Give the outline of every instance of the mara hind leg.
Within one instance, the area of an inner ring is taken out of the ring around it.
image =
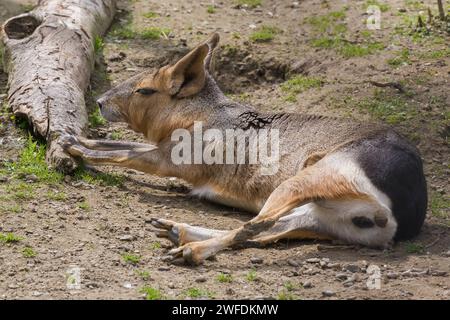
[[[360,211],[357,204],[362,204],[362,209],[376,207],[377,216],[384,216],[385,224],[395,231],[396,224],[391,214],[387,197],[373,187],[364,173],[352,160],[351,156],[341,153],[324,158],[313,165],[302,170],[295,176],[287,180],[275,189],[266,202],[260,213],[254,218],[237,229],[229,231],[216,237],[201,241],[187,243],[169,252],[173,260],[183,259],[188,262],[196,264],[226,248],[244,243],[254,238],[273,227],[279,219],[290,214],[291,210],[309,203],[316,205],[319,211],[317,215],[319,222],[324,228],[325,233],[335,235],[339,238],[343,237],[351,242],[361,242],[368,245],[385,245],[385,237],[373,240],[370,236],[362,240],[358,234],[353,234],[349,228],[344,228],[347,232],[341,232],[342,217],[336,213],[336,208],[340,208],[342,204],[344,208],[348,208],[353,214]],[[364,225],[357,218],[352,224]],[[373,209],[369,214],[374,215]]]
[[[275,242],[284,239],[305,239],[332,240],[331,236],[320,232],[320,228],[318,220],[314,215],[314,209],[311,205],[307,204],[304,206],[294,209],[292,213],[278,220],[273,227],[254,238],[248,241],[248,245],[261,246]],[[157,236],[169,239],[174,244],[178,246],[186,244],[191,242],[202,241],[225,235],[228,231],[224,230],[210,229],[172,221],[164,219],[155,219],[152,219],[152,225],[156,228],[155,232]]]

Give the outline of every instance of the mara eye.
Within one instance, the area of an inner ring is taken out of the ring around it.
[[[149,88],[139,88],[141,89],[137,89],[136,92],[143,95],[150,95],[156,92],[156,90]]]

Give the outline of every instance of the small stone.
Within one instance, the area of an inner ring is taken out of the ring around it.
[[[38,297],[43,295],[43,293],[38,291],[33,291],[32,294],[32,296]]]
[[[133,288],[132,284],[127,282],[128,283],[124,283],[123,286],[124,288],[128,289],[132,289]]]
[[[432,271],[431,274],[433,276],[447,276],[448,273],[446,271],[436,270],[434,271]]]
[[[354,264],[348,264],[344,266],[344,270],[354,273],[358,272],[360,271],[360,267],[358,265]]]
[[[344,281],[348,279],[348,275],[345,273],[338,273],[337,275],[336,273],[336,278],[341,281]]]
[[[250,257],[250,262],[254,264],[261,264],[263,263],[263,259],[260,257],[252,257],[251,259]]]
[[[0,183],[3,183],[8,182],[8,177],[4,176],[0,176]]]
[[[70,183],[72,181],[72,177],[70,175],[66,175],[64,178],[64,182],[66,183]]]
[[[450,250],[448,250],[448,251],[444,253],[445,258],[446,257],[450,257]]]
[[[28,182],[33,182],[33,183],[38,181],[39,180],[37,176],[34,174],[29,174],[31,175],[26,175],[25,177],[25,181]]]
[[[170,267],[166,266],[161,266],[160,268],[159,266],[157,270],[160,271],[170,271]]]
[[[118,240],[125,241],[131,241],[135,240],[135,237],[132,235],[124,235],[117,237],[120,239]]]
[[[171,283],[168,284],[168,288],[171,289],[175,289],[176,288],[175,284],[171,282]]]
[[[199,283],[203,283],[207,281],[207,278],[203,276],[202,276],[200,277],[199,277],[195,279],[195,282]]]
[[[305,261],[308,263],[319,263],[320,261],[320,259],[318,258],[310,258]]]
[[[322,296],[327,297],[332,297],[336,295],[337,294],[333,291],[329,290],[324,290],[326,291],[322,291]]]
[[[288,260],[287,261],[288,265],[295,267],[298,267],[299,265],[299,263],[297,261],[290,259]]]
[[[308,280],[303,283],[303,288],[308,289],[313,287],[313,286],[311,281]]]
[[[394,272],[389,272],[391,273],[387,273],[386,276],[388,279],[397,279],[399,276],[399,274]]]

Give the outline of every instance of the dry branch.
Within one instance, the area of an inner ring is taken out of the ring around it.
[[[63,171],[73,170],[77,164],[61,149],[57,138],[64,132],[80,135],[88,123],[84,98],[84,94],[89,84],[90,77],[94,64],[94,39],[105,32],[112,21],[115,11],[116,0],[40,0],[38,6],[30,12],[16,16],[6,21],[2,28],[2,39],[5,49],[5,70],[9,74],[8,85],[8,102],[15,115],[27,118],[35,133],[47,139],[47,160],[50,165]]]

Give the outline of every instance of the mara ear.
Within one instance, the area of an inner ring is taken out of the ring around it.
[[[209,49],[209,51],[204,63],[205,65],[206,70],[211,71],[212,67],[211,66],[212,59],[214,51],[217,46],[219,42],[220,38],[218,33],[214,33],[214,34],[210,36],[210,38],[204,43],[208,45]]]
[[[180,98],[191,96],[196,94],[204,87],[206,76],[206,72],[204,64],[205,59],[209,51],[209,47],[205,42],[195,48],[175,64],[167,69],[167,87],[170,94]]]

